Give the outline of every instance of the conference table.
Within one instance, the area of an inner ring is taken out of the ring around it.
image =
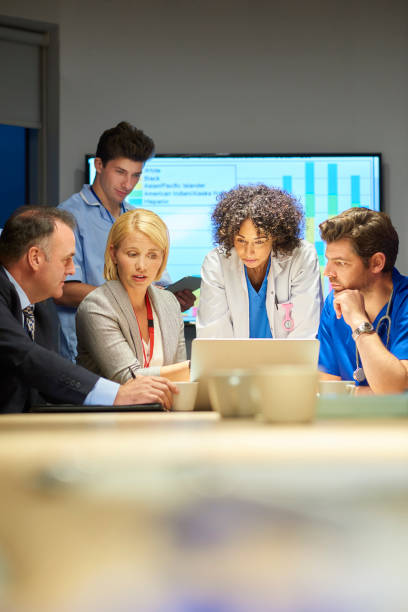
[[[265,424],[261,419],[222,419],[214,412],[29,414],[0,416],[0,609],[13,612],[118,610],[169,611],[208,610],[221,611],[276,610],[280,612],[316,611],[407,610],[408,592],[405,575],[408,561],[408,417],[394,411],[393,416],[340,418],[324,410],[314,423],[294,425]]]

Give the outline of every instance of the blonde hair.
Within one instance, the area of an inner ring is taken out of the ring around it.
[[[161,249],[163,253],[163,260],[155,280],[160,279],[167,264],[169,249],[169,238],[167,226],[160,217],[153,212],[148,210],[138,208],[134,210],[126,212],[119,217],[113,225],[109,233],[105,253],[104,276],[106,280],[119,280],[116,264],[112,261],[111,247],[117,249],[122,241],[131,233],[135,231],[139,231],[145,235]]]

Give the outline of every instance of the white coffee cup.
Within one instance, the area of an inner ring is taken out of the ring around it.
[[[352,394],[355,387],[354,381],[350,380],[319,380],[319,392],[320,396],[346,394]]]
[[[190,411],[194,410],[195,403],[197,395],[199,382],[194,382],[187,381],[183,382],[177,382],[175,383],[180,393],[173,394],[173,402],[172,409],[175,411]]]
[[[316,412],[318,377],[317,369],[308,366],[298,365],[277,365],[258,369],[254,375],[256,383],[260,411],[265,421],[278,423],[307,422],[312,421],[315,417]]]
[[[224,417],[250,417],[255,414],[257,407],[256,397],[254,391],[254,386],[253,371],[244,369],[233,369],[231,370],[223,370],[212,373],[208,379],[208,391],[212,409]]]

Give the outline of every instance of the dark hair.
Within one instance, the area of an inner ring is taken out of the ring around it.
[[[228,258],[234,245],[234,238],[238,234],[241,224],[247,219],[251,220],[260,233],[273,238],[273,243],[272,247],[274,255],[280,254],[290,254],[300,243],[300,236],[303,229],[304,215],[300,204],[294,197],[285,191],[262,184],[257,185],[241,186],[220,194],[218,198],[218,202],[212,215],[212,220],[215,243],[221,247]]]
[[[100,158],[104,166],[111,160],[123,157],[138,162],[145,162],[154,155],[154,144],[153,140],[138,129],[127,122],[122,121],[114,127],[103,132],[99,140],[96,153],[96,157]]]
[[[33,246],[40,243],[45,247],[44,243],[53,233],[58,220],[74,230],[76,225],[74,217],[68,212],[59,208],[42,206],[22,206],[15,211],[6,222],[3,230],[0,236],[0,263],[14,262],[18,260]]]
[[[354,207],[347,210],[323,222],[319,226],[321,237],[327,244],[345,238],[349,239],[356,254],[364,260],[366,266],[370,257],[377,252],[382,252],[386,258],[383,272],[391,272],[398,254],[399,239],[396,231],[392,224],[389,216],[383,212],[379,212],[363,207]]]

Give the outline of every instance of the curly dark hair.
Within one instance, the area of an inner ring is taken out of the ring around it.
[[[214,242],[220,246],[225,255],[229,257],[234,244],[234,238],[239,232],[241,224],[247,219],[251,220],[260,233],[273,238],[272,250],[274,255],[281,254],[291,254],[295,248],[299,246],[304,224],[304,214],[300,203],[288,192],[261,184],[238,187],[222,193],[218,197],[218,202],[212,214],[212,221],[214,236]]]
[[[123,157],[138,162],[144,162],[154,156],[154,141],[141,130],[135,127],[126,121],[122,121],[112,128],[104,131],[100,138],[97,146],[96,157],[100,157],[104,166],[111,160]]]

